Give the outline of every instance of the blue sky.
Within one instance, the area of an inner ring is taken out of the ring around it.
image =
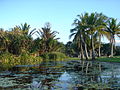
[[[31,29],[35,28],[39,28],[43,27],[45,22],[50,22],[52,26],[52,30],[55,30],[59,32],[59,33],[57,36],[61,38],[60,41],[65,43],[69,40],[70,30],[70,29],[74,28],[71,25],[76,17],[76,15],[86,12],[92,13],[90,12],[96,12],[100,13],[101,12],[107,16],[117,18],[120,22],[120,0],[0,0],[0,27],[6,29],[8,29],[14,27],[15,25],[19,25],[26,22],[31,25]]]

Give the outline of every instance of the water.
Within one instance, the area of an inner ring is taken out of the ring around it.
[[[19,65],[11,68],[7,70],[1,69],[0,72],[0,90],[78,90],[97,89],[112,89],[119,90],[120,86],[120,63],[109,63],[103,62],[79,61],[74,60],[66,62],[62,61],[52,61],[42,62],[41,64],[37,65]]]

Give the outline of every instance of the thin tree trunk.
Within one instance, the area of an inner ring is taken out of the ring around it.
[[[112,37],[111,44],[111,55],[109,56],[113,57],[113,39]]]
[[[84,58],[84,54],[82,45],[80,45],[81,49],[81,60],[85,59]]]
[[[85,38],[83,39],[82,37],[82,42],[84,43],[85,55],[86,60],[90,59],[89,58],[88,54],[87,47],[85,40]]]
[[[87,61],[89,58],[87,48],[86,42],[85,44],[85,56]]]
[[[102,56],[101,55],[101,34],[99,37],[99,48],[98,57]]]
[[[82,35],[80,33],[80,44],[81,56],[81,60],[85,59],[84,58],[84,54],[83,47],[82,43],[83,45],[82,39]]]
[[[92,46],[91,44],[92,48],[92,60],[95,60],[95,51],[94,46],[93,35],[91,35],[91,42]]]

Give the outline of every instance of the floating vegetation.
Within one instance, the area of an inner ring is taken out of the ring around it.
[[[22,90],[26,89],[30,90],[29,89],[33,88],[37,90],[41,89],[46,90],[62,90],[60,89],[67,90],[79,90],[86,89],[84,90],[91,89],[119,89],[120,87],[120,79],[119,75],[120,69],[119,71],[120,66],[118,62],[118,64],[107,63],[105,62],[101,62],[81,61],[75,60],[73,61],[67,61],[69,62],[63,61],[46,61],[39,63],[41,64],[33,65],[17,65],[13,68],[16,68],[16,70],[11,69],[6,71],[2,70],[0,74],[0,89],[9,89],[7,90],[15,89],[13,90],[22,89]],[[39,84],[40,85],[40,89],[39,86]],[[33,85],[36,84],[38,85]],[[36,86],[37,86],[39,87],[35,87]],[[32,84],[32,88],[31,86]]]

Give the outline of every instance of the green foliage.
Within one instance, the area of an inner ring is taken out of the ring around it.
[[[102,44],[101,51],[101,55],[104,56],[109,56],[110,54],[110,44],[108,43],[104,44]]]
[[[23,27],[19,26],[16,26],[10,30],[9,31],[5,30],[7,31],[1,30],[0,31],[0,43],[1,41],[0,46],[0,50],[1,52],[0,53],[6,52],[6,51],[11,53],[15,55],[19,55],[23,52],[21,51],[29,51],[32,41],[32,39],[30,35],[28,35],[29,28],[30,26],[25,23],[26,24],[21,26]]]
[[[30,65],[39,64],[42,60],[42,58],[40,57],[35,57],[28,54],[26,54],[24,53],[18,56],[16,56],[12,54],[8,53],[5,53],[1,55],[0,56],[1,60],[0,58],[1,66],[2,67],[9,68],[14,66],[17,65]]]
[[[23,65],[28,65],[35,64],[39,64],[42,60],[42,58],[40,57],[35,57],[25,53],[22,53],[19,57],[20,63]]]
[[[116,56],[120,55],[120,46],[116,46],[115,51],[115,55],[118,55]]]
[[[11,54],[9,53],[5,53],[1,55],[0,54],[0,58],[1,62],[0,60],[1,64],[1,67],[8,68],[15,65],[18,58],[17,58]]]
[[[65,45],[65,54],[70,57],[78,57],[79,53],[79,50],[76,43],[70,41],[66,43],[68,44]]]
[[[60,61],[65,59],[66,58],[67,58],[65,54],[58,52],[50,52],[48,53],[42,54],[41,57],[45,60],[55,60],[59,61],[60,59]]]

